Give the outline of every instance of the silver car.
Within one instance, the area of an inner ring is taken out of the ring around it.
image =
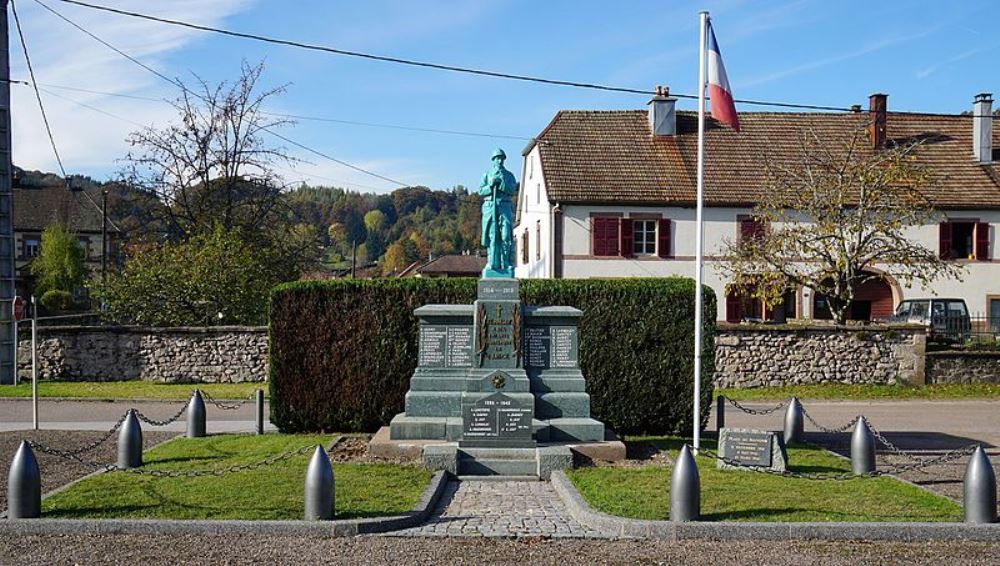
[[[956,298],[925,298],[904,300],[900,303],[890,321],[927,325],[931,336],[948,339],[960,339],[968,335],[971,330],[971,323],[969,313],[964,299]]]

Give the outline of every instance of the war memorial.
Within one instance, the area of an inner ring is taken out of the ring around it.
[[[520,299],[518,281],[513,278],[512,200],[519,184],[503,164],[506,156],[500,148],[494,152],[490,169],[484,174],[478,192],[482,199],[482,244],[489,254],[478,285],[477,300],[471,305],[426,305],[414,310],[419,320],[418,362],[405,399],[405,412],[397,415],[389,426],[389,446],[411,446],[418,441],[426,466],[460,475],[548,476],[551,470],[572,467],[574,449],[583,454],[596,449],[606,458],[624,458],[624,445],[614,440],[606,440],[605,425],[591,417],[585,378],[579,367],[578,322],[583,312],[570,306],[524,305]]]

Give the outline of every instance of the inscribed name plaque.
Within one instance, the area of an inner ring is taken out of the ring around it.
[[[515,446],[525,443],[532,443],[532,426],[533,408],[532,403],[498,392],[482,398],[463,409],[463,429],[462,444],[467,445],[479,444],[500,446],[505,445]]]
[[[782,438],[773,432],[760,430],[723,428],[719,434],[719,454],[722,458],[717,461],[717,467],[721,469],[764,468],[776,471],[785,471],[787,466],[787,457]]]
[[[471,326],[461,325],[422,325],[420,329],[418,362],[421,367],[446,367],[451,368],[472,367],[473,334]]]

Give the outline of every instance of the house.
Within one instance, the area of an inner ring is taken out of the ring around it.
[[[480,277],[488,258],[479,255],[463,254],[447,254],[433,258],[426,262],[416,262],[400,273],[399,277]]]
[[[650,101],[647,110],[595,111],[560,111],[523,152],[524,161],[514,231],[517,242],[516,277],[522,278],[656,277],[694,274],[697,137],[697,113],[675,110],[676,100],[663,91]],[[867,152],[879,151],[888,141],[927,140],[916,152],[919,163],[931,169],[934,181],[925,191],[941,215],[938,223],[913,228],[908,236],[968,267],[963,281],[940,280],[929,291],[940,296],[965,298],[970,310],[1000,317],[1000,261],[997,237],[1000,226],[1000,155],[992,148],[1000,146],[1000,132],[995,132],[991,94],[976,95],[972,116],[899,113],[887,112],[887,94],[872,94],[867,112],[819,113],[740,112],[740,134],[707,117],[704,213],[705,283],[713,288],[719,300],[718,318],[732,321],[773,316],[757,301],[726,293],[726,285],[715,268],[724,244],[759,229],[750,213],[764,192],[765,157],[792,165],[801,157],[801,134],[810,130],[831,143],[849,139],[862,119],[869,125]],[[888,317],[901,300],[930,294],[889,279],[860,288],[851,315],[858,320]],[[782,314],[791,317],[816,318],[830,317],[823,299],[805,288],[787,295]]]
[[[100,192],[95,190],[72,190],[63,185],[38,185],[21,182],[19,176],[15,176],[13,195],[14,249],[16,277],[15,283],[17,295],[26,297],[31,295],[34,289],[34,277],[30,272],[30,263],[40,252],[42,231],[53,222],[63,222],[78,236],[80,245],[85,250],[85,265],[92,276],[100,274],[103,245],[102,232],[103,217]],[[120,232],[119,228],[109,219],[107,223],[108,245],[106,253],[108,265],[111,266],[116,255]]]

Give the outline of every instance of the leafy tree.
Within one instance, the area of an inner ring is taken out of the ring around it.
[[[31,263],[30,272],[37,277],[36,286],[36,293],[43,295],[49,291],[60,291],[70,293],[83,287],[87,272],[85,265],[85,252],[79,242],[78,236],[64,224],[56,222],[46,227],[42,234],[39,255]]]
[[[386,222],[386,216],[381,210],[375,209],[366,213],[363,218],[365,227],[369,235],[373,233],[381,232],[385,228]]]
[[[409,265],[405,256],[406,252],[402,243],[398,241],[389,246],[385,253],[381,265],[382,275],[387,276],[397,273]]]
[[[294,279],[297,274],[282,270],[281,251],[255,249],[238,233],[218,227],[212,232],[198,235],[185,242],[167,243],[140,246],[133,249],[121,272],[109,274],[106,282],[94,291],[107,304],[107,317],[116,322],[161,326],[184,325],[240,324],[262,325],[267,323],[267,308],[269,292],[278,283]]]
[[[925,288],[938,277],[958,278],[964,269],[940,258],[937,252],[906,236],[909,229],[936,221],[937,214],[921,190],[929,181],[929,175],[913,160],[920,143],[897,146],[874,152],[864,150],[866,139],[863,125],[842,148],[831,148],[810,131],[803,140],[801,157],[790,166],[767,159],[767,193],[752,215],[766,227],[759,234],[726,243],[718,272],[733,285],[763,299],[770,307],[779,304],[785,291],[802,285],[827,298],[834,320],[845,323],[856,292],[865,282],[893,278],[908,286],[916,283]]]

